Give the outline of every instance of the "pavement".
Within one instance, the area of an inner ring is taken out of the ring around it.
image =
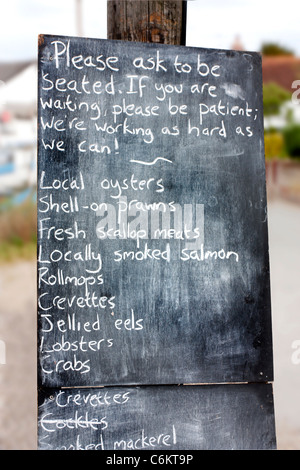
[[[284,450],[300,450],[300,354],[296,357],[297,348],[300,352],[300,289],[299,282],[300,260],[300,205],[282,200],[275,199],[269,203],[268,209],[269,229],[269,243],[271,278],[272,319],[273,329],[274,377],[274,387],[275,413],[277,432],[277,440],[278,448]],[[296,349],[292,346],[297,345],[297,340],[299,345]]]
[[[5,344],[5,364],[0,364],[0,450],[36,450],[36,420],[36,400],[37,392],[36,371],[37,365],[36,329],[36,273],[35,262],[26,261],[0,266],[0,338]]]
[[[271,196],[268,206],[271,278],[274,360],[275,376],[273,385],[274,393],[277,446],[279,450],[300,450],[300,365],[293,355],[296,351],[293,346],[298,339],[300,344],[300,300],[299,277],[300,255],[299,245],[300,241],[300,204]],[[0,364],[0,450],[36,450],[37,435],[36,396],[36,272],[35,261],[20,261],[0,267],[0,339],[6,344],[5,364]]]

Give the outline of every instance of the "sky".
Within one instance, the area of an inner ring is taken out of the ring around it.
[[[187,46],[230,49],[236,37],[239,37],[245,50],[252,51],[259,51],[264,42],[275,42],[294,51],[300,57],[300,29],[299,22],[300,2],[296,0],[287,0],[283,1],[272,0],[189,0],[187,6]],[[77,35],[75,8],[76,0],[7,0],[2,6],[0,21],[0,62],[29,60],[37,58],[37,40],[38,34]],[[107,19],[106,0],[81,0],[83,9],[82,24],[84,37],[88,37],[105,39],[107,32],[106,25]]]

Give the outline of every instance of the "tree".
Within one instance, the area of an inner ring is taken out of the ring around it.
[[[280,112],[281,105],[286,101],[291,100],[291,94],[286,90],[275,83],[271,82],[263,85],[263,100],[264,114],[265,116],[276,115]]]
[[[287,152],[290,157],[300,157],[300,125],[298,124],[293,124],[289,126],[284,130],[284,136],[285,144]]]
[[[288,56],[293,56],[294,52],[293,51],[275,43],[264,43],[261,48],[261,51],[264,56],[283,56],[281,55]]]

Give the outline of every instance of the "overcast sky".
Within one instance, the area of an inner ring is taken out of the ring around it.
[[[293,50],[300,57],[300,5],[299,0],[285,0],[284,2],[276,0],[188,0],[187,34],[187,46],[230,49],[238,34],[245,50],[259,51],[263,42],[275,42]],[[37,34],[77,35],[75,9],[75,0],[8,0],[3,2],[0,20],[0,61],[11,61],[37,58]],[[106,38],[106,0],[81,0],[83,7],[83,34],[87,37],[93,37]]]

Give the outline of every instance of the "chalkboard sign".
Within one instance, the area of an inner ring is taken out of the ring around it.
[[[273,450],[276,445],[273,416],[273,407],[272,386],[267,384],[237,385],[183,386],[113,387],[89,389],[77,389],[51,390],[40,396],[39,417],[39,445],[41,450],[104,450],[127,451],[168,451],[176,449],[185,450]]]
[[[38,297],[39,385],[43,387],[96,386],[242,382],[267,382],[273,379],[266,192],[265,180],[261,58],[257,53],[53,36],[39,37],[38,228]]]

